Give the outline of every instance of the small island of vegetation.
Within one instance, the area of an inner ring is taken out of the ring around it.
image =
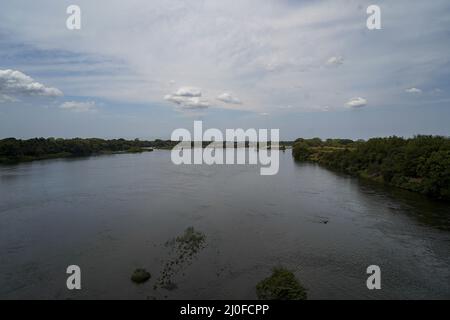
[[[376,138],[365,141],[361,140],[355,141],[344,139],[329,139],[324,141],[319,138],[309,139],[296,139],[293,148],[293,157],[299,161],[308,161],[317,163],[326,167],[353,175],[366,178],[430,196],[437,199],[450,200],[450,139],[446,137],[421,135],[408,139],[398,137]]]
[[[302,286],[295,276],[293,272],[283,267],[277,267],[272,270],[272,275],[258,283],[256,287],[256,293],[259,300],[307,300],[307,293],[306,289]]]

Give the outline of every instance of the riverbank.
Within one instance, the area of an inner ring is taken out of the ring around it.
[[[450,201],[450,139],[444,137],[418,136],[411,139],[405,139],[396,137],[371,139],[367,141],[338,140],[340,139],[323,141],[319,139],[297,139],[293,149],[293,157],[299,161],[307,161],[320,164],[328,168],[381,183],[420,193],[437,199]]]
[[[0,140],[0,164],[12,164],[40,160],[62,158],[81,157],[110,154],[125,153],[137,153],[153,151],[154,148],[169,149],[173,147],[174,143],[170,141],[157,140],[149,141],[117,139],[109,140],[93,138],[87,139],[76,138],[72,139],[38,138],[23,140],[12,138]]]
[[[176,141],[156,139],[151,141],[138,139],[132,140],[118,139],[108,140],[96,138],[90,138],[86,139],[78,138],[69,139],[53,138],[35,138],[26,140],[22,140],[13,138],[8,138],[0,140],[0,164],[16,164],[22,162],[27,162],[41,160],[63,158],[80,157],[124,153],[137,153],[153,151],[153,149],[171,150],[181,142]],[[279,149],[285,151],[287,146],[293,146],[293,141],[283,141],[279,143]],[[205,148],[213,142],[204,140],[201,145]],[[247,141],[244,145],[247,149],[250,145]],[[187,144],[194,147],[194,141]],[[234,148],[238,147],[237,142],[234,142]],[[223,142],[223,147],[226,148],[226,142]]]
[[[96,153],[92,153],[81,155],[66,152],[51,154],[46,154],[38,156],[25,156],[6,158],[0,158],[0,164],[7,164],[5,165],[17,164],[25,162],[30,162],[35,161],[55,159],[69,158],[73,158],[91,156],[96,156],[117,154],[134,153],[152,152],[154,150],[151,148],[129,148],[131,149],[120,151],[103,151]]]

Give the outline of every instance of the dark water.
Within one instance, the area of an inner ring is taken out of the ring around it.
[[[450,298],[450,205],[426,199],[418,195],[367,183],[331,172],[317,166],[294,163],[289,151],[281,155],[279,175],[260,177],[258,168],[251,166],[176,166],[171,163],[169,150],[150,153],[94,157],[86,159],[42,161],[0,168],[0,298],[129,298],[254,299],[256,282],[268,276],[273,266],[282,265],[292,269],[307,289],[310,299],[395,299]],[[191,264],[180,265],[172,280],[177,288],[153,290],[153,286],[165,264],[173,255],[165,244],[191,226],[206,235],[206,247],[193,256]],[[73,292],[66,290],[66,267],[73,264],[80,265],[82,272],[82,291]],[[371,264],[380,265],[382,274],[382,290],[370,292],[366,286],[366,268]],[[152,279],[146,284],[138,286],[130,282],[132,270],[143,267],[152,273]]]

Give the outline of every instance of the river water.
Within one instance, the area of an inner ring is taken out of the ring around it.
[[[75,159],[48,160],[0,167],[0,298],[86,299],[255,299],[255,285],[270,274],[273,267],[284,266],[292,270],[308,292],[309,299],[397,299],[450,298],[450,204],[431,200],[419,195],[366,182],[329,171],[316,165],[295,163],[289,151],[280,154],[280,172],[274,176],[260,176],[258,167],[237,165],[227,166],[174,166],[170,160],[170,151],[157,150],[150,153],[103,156]],[[192,256],[190,262],[177,265],[171,277],[172,287],[154,289],[154,285],[164,268],[176,255],[166,243],[180,235],[191,226],[206,237],[204,248]],[[81,268],[82,290],[70,292],[66,286],[66,267],[77,264]],[[382,290],[368,290],[366,286],[368,265],[378,265],[381,269]],[[136,285],[129,280],[135,268],[146,268],[153,276],[146,284]]]

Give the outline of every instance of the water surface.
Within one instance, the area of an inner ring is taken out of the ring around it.
[[[366,182],[332,172],[315,165],[294,163],[289,151],[280,155],[280,173],[275,176],[260,176],[257,166],[174,166],[170,160],[170,152],[161,150],[150,153],[113,155],[88,158],[51,160],[0,167],[0,298],[70,299],[74,298],[153,299],[255,299],[255,284],[269,275],[272,268],[281,265],[291,268],[307,289],[310,299],[401,299],[450,298],[450,205],[427,199],[419,195]],[[193,256],[190,264],[182,265],[172,278],[174,288],[154,290],[153,285],[164,267],[175,255],[165,243],[180,235],[190,226],[206,235],[206,247]],[[82,268],[82,290],[75,292],[66,290],[66,267],[74,263]],[[366,286],[366,268],[373,264],[380,265],[382,273],[382,291],[369,291]],[[130,282],[132,270],[144,267],[153,275],[148,283],[138,286]]]

